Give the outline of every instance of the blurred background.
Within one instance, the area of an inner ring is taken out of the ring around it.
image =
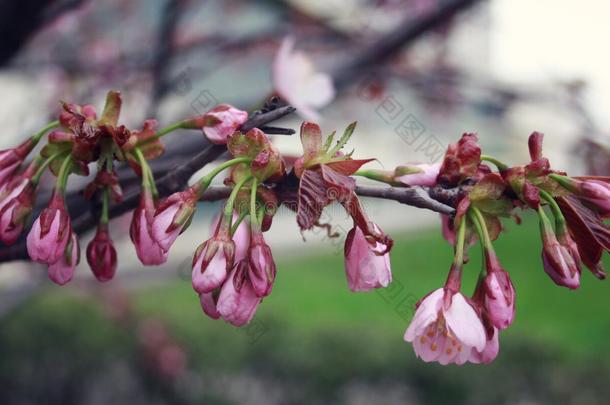
[[[206,204],[172,251],[168,265],[157,268],[142,268],[127,235],[130,216],[114,220],[112,227],[120,258],[118,277],[105,284],[96,283],[85,263],[78,269],[74,282],[57,288],[46,278],[46,269],[24,261],[0,265],[0,402],[4,404],[181,404],[277,404],[562,403],[587,404],[608,403],[610,374],[610,301],[609,286],[585,272],[579,291],[556,288],[542,270],[536,218],[526,216],[521,227],[509,222],[497,245],[502,262],[511,275],[517,290],[517,319],[502,336],[500,354],[492,365],[452,367],[421,363],[402,339],[417,299],[443,284],[453,253],[441,237],[438,215],[386,201],[364,201],[368,213],[396,239],[392,262],[395,282],[386,290],[364,294],[349,293],[343,269],[343,238],[351,226],[342,209],[327,207],[324,219],[332,222],[341,237],[329,240],[322,231],[299,234],[293,214],[281,210],[268,236],[278,263],[278,275],[273,294],[265,300],[251,324],[241,329],[204,317],[190,283],[190,263],[194,248],[208,237],[209,223],[220,204]],[[292,34],[298,49],[307,53],[319,69],[333,75],[338,95],[321,112],[324,133],[341,130],[354,119],[360,122],[351,143],[357,157],[377,157],[388,169],[405,162],[439,163],[446,146],[466,131],[478,133],[485,151],[513,164],[527,161],[527,137],[534,129],[545,133],[545,152],[555,166],[576,174],[610,175],[609,145],[610,59],[606,51],[608,4],[592,0],[573,2],[510,0],[106,0],[5,0],[0,2],[0,122],[4,127],[0,150],[11,146],[55,118],[59,110],[58,100],[101,106],[108,89],[122,90],[125,105],[120,122],[139,129],[144,119],[156,117],[162,125],[203,112],[222,101],[253,111],[273,90],[270,68],[282,38]],[[167,136],[168,154],[154,164],[159,174],[206,145],[201,134],[185,132]],[[466,271],[465,291],[473,289],[480,262],[476,247]],[[282,152],[298,154],[301,145],[297,136],[273,138]],[[299,116],[284,120],[280,125],[298,129]]]

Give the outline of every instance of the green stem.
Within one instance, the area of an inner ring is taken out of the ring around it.
[[[464,253],[465,238],[466,222],[464,218],[460,223],[458,228],[456,244],[455,251],[454,263],[457,268],[461,268],[463,264],[464,260],[463,261]]]
[[[184,121],[180,121],[165,127],[157,131],[155,135],[140,142],[135,145],[140,146],[153,142],[170,133],[178,129],[182,129],[185,123]]]
[[[48,167],[54,160],[58,158],[66,152],[59,152],[46,159],[38,169],[32,178],[32,182],[35,186],[36,185],[38,184],[42,176]],[[40,158],[40,156],[36,158]]]
[[[500,170],[505,170],[509,168],[509,166],[499,160],[488,155],[481,155],[481,161],[487,161],[495,165]]]
[[[569,177],[561,175],[554,173],[552,173],[548,175],[548,177],[554,180],[564,188],[569,191],[571,192],[575,192],[575,181]]]
[[[243,187],[245,183],[253,178],[252,176],[246,176],[239,181],[234,187],[227,201],[225,206],[224,213],[225,217],[232,218],[233,212],[234,203],[239,191]]]
[[[72,156],[70,153],[65,159],[62,164],[57,177],[58,177],[56,186],[56,190],[63,194],[65,190],[67,184],[67,180],[69,176],[72,166]]]
[[[221,164],[216,167],[209,173],[203,177],[198,181],[199,185],[199,193],[202,194],[209,186],[215,177],[224,170],[234,165],[242,163],[247,163],[251,162],[251,158],[245,157],[239,157],[241,158],[236,158],[225,162]]]
[[[141,168],[142,174],[142,188],[148,189],[152,191],[153,195],[157,196],[157,191],[156,186],[154,180],[154,176],[151,169],[140,148],[136,147],[134,150],[136,157],[138,160]]]
[[[109,221],[109,210],[110,190],[106,187],[104,190],[102,199],[103,201],[102,211],[100,220],[102,224],[106,225]]]
[[[544,190],[539,189],[540,196],[548,203],[553,213],[555,219],[556,229],[558,230],[565,231],[566,221],[560,208],[555,200],[550,193]]]
[[[251,224],[257,227],[259,226],[259,223],[257,215],[256,206],[257,197],[256,196],[258,184],[257,185],[257,180],[255,177],[252,181],[251,189],[250,202],[250,210]]]
[[[480,211],[480,210],[475,207],[469,207],[475,220],[474,222],[478,234],[479,232],[479,237],[484,248],[492,252],[494,251],[492,242],[488,232],[485,220]]]
[[[235,222],[232,226],[231,231],[231,235],[234,235],[237,230],[237,229],[241,223],[242,223],[246,216],[248,216],[249,212],[247,210],[243,210],[240,214],[239,218]]]
[[[59,126],[60,122],[57,120],[48,124],[40,130],[32,137],[32,141],[36,144],[40,141],[43,136],[50,130]]]

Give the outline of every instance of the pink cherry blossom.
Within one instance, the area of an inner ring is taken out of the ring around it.
[[[554,233],[545,231],[543,233],[543,244],[542,257],[544,270],[557,285],[566,287],[572,289],[577,289],[580,285],[580,259],[574,256],[574,250],[569,246],[565,246],[559,243]]]
[[[515,312],[515,291],[507,271],[500,269],[488,273],[484,280],[484,305],[491,323],[497,328],[504,329],[510,326],[514,318]]]
[[[215,292],[204,293],[199,295],[200,300],[200,304],[205,314],[211,318],[216,320],[220,318],[221,314],[218,312],[217,305],[218,296],[219,292],[213,291]]]
[[[48,270],[48,277],[54,282],[59,285],[64,285],[70,281],[74,275],[74,271],[80,260],[80,250],[78,240],[75,234],[71,232],[70,241],[66,246],[64,252],[55,263],[49,265]]]
[[[460,365],[470,360],[473,348],[479,352],[484,350],[486,343],[486,335],[482,321],[470,302],[460,292],[454,293],[444,288],[439,288],[423,299],[419,305],[412,321],[405,333],[404,337],[405,341],[412,342],[416,355],[426,362],[436,361],[444,365],[451,363]]]
[[[220,104],[203,115],[204,121],[203,131],[209,141],[215,144],[227,144],[227,138],[235,132],[248,118],[248,113],[227,104]]]
[[[195,189],[191,187],[184,191],[175,193],[162,202],[156,210],[152,225],[152,235],[164,252],[168,252],[171,247],[178,237],[188,226],[195,211],[198,197]]]
[[[389,253],[378,255],[386,250],[387,247],[378,242],[370,243],[366,238],[363,232],[358,226],[354,226],[347,235],[345,246],[345,270],[349,287],[353,292],[364,291],[369,291],[375,288],[387,287],[392,280],[392,276]],[[380,231],[379,227],[375,225],[375,230]]]
[[[440,169],[441,165],[440,163],[433,164],[423,164],[407,165],[416,172],[395,177],[395,180],[409,186],[426,186],[431,187],[435,185]]]
[[[29,139],[17,147],[10,149],[0,151],[0,186],[6,184],[12,177],[18,168],[20,167],[24,160],[36,144],[30,139]]]
[[[472,350],[471,355],[469,359],[470,362],[476,364],[487,364],[492,362],[497,356],[499,352],[499,333],[498,329],[494,327],[492,335],[486,342],[484,347],[482,351],[477,351],[474,347]]]
[[[130,228],[130,237],[135,247],[138,258],[145,265],[159,265],[167,262],[168,253],[163,250],[157,241],[153,238],[152,231],[152,224],[154,219],[155,207],[154,201],[150,190],[144,188],[141,194],[140,205],[134,212]]]
[[[27,237],[27,248],[30,258],[34,261],[49,264],[53,264],[57,262],[63,254],[72,232],[71,229],[69,216],[65,209],[63,198],[59,193],[55,193],[48,208],[44,209],[38,218],[34,223]]]
[[[271,293],[277,272],[275,263],[271,253],[271,249],[266,243],[260,230],[255,229],[252,232],[251,244],[248,253],[248,264],[249,278],[258,297],[263,297],[267,296]]]
[[[250,244],[250,227],[247,221],[245,220],[240,223],[232,237],[235,244],[235,262],[239,262],[247,257]],[[210,229],[210,235],[213,236],[217,228],[218,228],[221,217],[221,215],[217,214],[212,221]],[[232,219],[234,224],[238,219],[239,217],[235,212]]]
[[[325,106],[331,102],[335,95],[335,91],[331,76],[325,73],[318,72],[309,58],[304,52],[294,51],[295,39],[287,36],[282,42],[273,64],[273,83],[275,89],[286,102],[295,107],[300,115],[308,121],[319,121],[318,109]]]
[[[4,185],[0,191],[0,241],[5,244],[10,245],[15,243],[23,231],[24,225],[28,217],[32,210],[34,195],[34,186],[29,178],[17,178],[12,181]]]
[[[243,326],[251,321],[261,300],[256,294],[248,276],[247,261],[242,261],[232,271],[227,280],[222,287],[218,300],[217,307],[219,313],[225,321],[235,326]]]
[[[103,282],[111,280],[115,275],[117,267],[117,253],[112,240],[109,235],[107,225],[101,224],[98,229],[94,238],[87,247],[87,260],[91,269],[98,281]]]

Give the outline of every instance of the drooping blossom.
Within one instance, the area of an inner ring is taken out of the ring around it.
[[[353,292],[364,291],[369,291],[376,288],[387,287],[392,280],[392,276],[389,252],[383,254],[388,248],[378,241],[369,241],[358,226],[354,226],[349,232],[346,238],[344,253],[345,257],[345,270],[349,287]],[[374,227],[376,231],[382,232],[375,223]]]
[[[234,262],[239,262],[247,257],[250,244],[250,238],[251,236],[250,227],[247,221],[243,220],[232,235],[232,239],[235,244],[235,257]],[[223,215],[219,214],[214,217],[211,223],[210,230],[210,236],[213,237],[218,227]],[[235,212],[232,219],[232,223],[238,220],[239,216]]]
[[[32,260],[40,263],[53,264],[57,262],[63,254],[72,233],[71,227],[70,218],[66,210],[63,196],[58,192],[54,192],[53,196],[48,207],[43,210],[38,218],[34,223],[27,237],[27,248],[29,256]]]
[[[217,306],[218,296],[220,292],[220,288],[208,293],[203,293],[199,295],[200,300],[200,304],[202,309],[206,315],[215,320],[220,319],[221,315],[218,311]]]
[[[209,239],[198,247],[193,260],[192,275],[192,284],[195,291],[200,294],[208,293],[221,286],[227,278],[227,276],[233,267],[235,256],[235,242],[231,239],[229,227],[227,221],[222,219],[217,227],[214,236]]]
[[[245,260],[238,263],[232,271],[221,289],[217,304],[217,308],[218,312],[226,322],[238,327],[242,326],[250,322],[254,315],[261,299],[256,293],[249,277],[248,264]]]
[[[48,266],[48,277],[54,282],[59,285],[64,285],[70,281],[73,277],[75,268],[80,263],[80,249],[78,239],[75,233],[71,232],[69,241],[66,245],[64,250],[56,262],[53,263]]]
[[[0,151],[0,187],[9,181],[31,151],[35,145],[32,139],[29,139],[17,147]]]
[[[271,293],[277,272],[275,263],[272,255],[271,248],[266,243],[260,229],[253,228],[252,233],[250,246],[248,252],[248,265],[249,279],[257,296],[262,297],[268,296]]]
[[[566,246],[561,244],[558,240],[547,218],[542,213],[540,217],[540,227],[543,245],[542,255],[543,265],[545,271],[557,285],[566,287],[572,289],[578,288],[580,284],[580,260],[578,256],[578,250],[574,251],[570,245]]]
[[[28,219],[32,210],[35,191],[35,187],[30,179],[26,177],[18,177],[3,186],[0,190],[0,241],[5,244],[9,245],[14,244],[22,233],[25,223]]]
[[[151,191],[145,186],[141,192],[139,207],[134,211],[130,229],[130,237],[135,247],[137,255],[142,264],[147,265],[160,265],[167,261],[168,254],[154,238],[152,231],[155,209],[155,203]]]
[[[155,212],[152,227],[152,235],[164,252],[168,252],[171,247],[178,237],[189,225],[196,208],[198,197],[196,190],[192,187],[183,191],[175,193],[170,196],[159,205]]]
[[[215,144],[222,145],[227,143],[227,138],[235,132],[241,125],[247,121],[248,117],[248,113],[227,104],[220,104],[203,115],[203,131],[208,140]]]
[[[460,365],[471,360],[472,350],[482,352],[486,346],[486,335],[482,321],[474,307],[461,293],[452,291],[446,288],[439,288],[431,293],[422,300],[404,336],[405,341],[412,342],[416,355],[426,362],[436,361],[444,365],[452,363]]]
[[[485,345],[482,351],[478,351],[474,348],[472,349],[470,359],[469,357],[469,362],[476,364],[487,364],[492,362],[497,356],[499,352],[499,330],[493,326],[491,336],[487,337]]]
[[[295,38],[288,37],[283,40],[273,63],[273,83],[275,89],[283,99],[296,108],[298,113],[307,120],[315,121],[320,119],[317,110],[331,102],[335,95],[335,90],[330,75],[317,71],[309,57],[303,52],[294,50]]]
[[[501,329],[505,329],[512,323],[515,313],[515,290],[508,273],[501,266],[494,252],[486,251],[486,260],[487,274],[483,281],[483,304],[487,313],[489,320],[494,327]]]
[[[109,234],[107,224],[99,224],[96,234],[87,247],[87,261],[93,273],[99,282],[103,282],[111,280],[115,275],[117,267],[117,253],[112,240]]]
[[[419,164],[399,166],[395,171],[394,180],[408,186],[423,186],[432,187],[436,184],[441,165],[439,162],[434,164]]]

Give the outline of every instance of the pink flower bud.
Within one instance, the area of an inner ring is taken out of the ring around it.
[[[232,271],[226,282],[223,285],[218,300],[217,309],[224,320],[232,325],[240,327],[250,322],[254,315],[261,300],[256,294],[248,276],[247,261],[241,261]]]
[[[16,170],[20,167],[24,160],[31,151],[35,145],[30,138],[16,148],[0,151],[0,186],[8,182],[14,174]]]
[[[235,243],[230,238],[227,225],[222,220],[216,231],[214,236],[199,246],[193,259],[192,280],[193,287],[199,294],[208,293],[221,286],[227,278],[227,275],[233,267],[235,255]]]
[[[248,113],[227,104],[220,104],[203,115],[203,131],[209,141],[215,144],[227,144],[227,138],[235,132],[248,118]]]
[[[14,179],[3,187],[0,191],[0,241],[5,244],[10,245],[15,243],[21,234],[25,223],[31,214],[35,191],[34,186],[29,178],[18,177]]]
[[[440,169],[441,164],[439,162],[435,164],[418,164],[401,166],[395,170],[395,181],[402,183],[408,186],[426,186],[431,187],[435,185]]]
[[[147,265],[159,265],[167,262],[168,253],[163,250],[159,244],[154,238],[152,232],[152,227],[155,210],[155,204],[150,190],[143,189],[141,193],[140,204],[138,208],[134,211],[130,229],[130,237],[135,247],[137,255],[142,264]]]
[[[508,273],[500,267],[500,265],[495,256],[490,258],[487,252],[487,275],[483,282],[483,303],[490,321],[492,325],[500,329],[505,329],[512,323],[515,313],[515,291]]]
[[[276,266],[272,256],[271,249],[265,242],[261,231],[253,229],[251,242],[248,254],[248,263],[249,279],[257,296],[262,297],[268,296],[271,293],[276,275]]]
[[[412,342],[416,355],[426,362],[436,361],[443,365],[454,363],[460,365],[472,360],[472,351],[482,352],[486,346],[486,334],[482,320],[470,301],[460,293],[450,291],[446,288],[439,288],[424,298],[418,306],[415,314],[404,336],[405,341]]]
[[[580,283],[580,263],[576,260],[572,247],[561,245],[554,234],[547,230],[543,232],[543,245],[542,258],[545,271],[557,285],[566,287],[572,289],[578,288]]]
[[[235,244],[235,257],[234,262],[239,262],[247,257],[250,244],[250,227],[247,221],[243,220],[237,228],[232,237]],[[216,215],[212,221],[210,229],[210,235],[213,236],[217,229],[223,213]],[[233,223],[239,219],[239,217],[235,212],[232,219]]]
[[[347,235],[344,252],[345,258],[345,270],[350,290],[355,292],[360,291],[369,291],[375,288],[387,287],[392,280],[392,276],[389,253],[379,254],[387,250],[385,245],[376,241],[369,242],[362,231],[358,226],[354,226]],[[375,230],[380,232],[379,226],[374,225]]]
[[[65,207],[63,197],[60,193],[55,192],[48,207],[43,210],[38,218],[34,223],[27,237],[27,248],[30,258],[34,261],[42,263],[51,264],[56,263],[64,252],[67,244],[72,233],[70,219]]]
[[[600,181],[592,180],[588,180],[581,183],[580,191],[582,196],[593,199],[597,200],[610,201],[610,187],[607,183]]]
[[[185,191],[174,193],[161,203],[155,212],[152,227],[152,233],[154,238],[161,247],[167,253],[179,235],[187,229],[195,211],[198,197],[195,189],[191,187]]]
[[[220,289],[217,289],[211,292],[200,294],[200,302],[202,309],[206,315],[215,320],[219,319],[221,316],[217,309],[218,296],[220,292]]]
[[[107,225],[101,224],[98,227],[95,237],[89,244],[87,248],[87,260],[90,267],[98,281],[103,282],[111,280],[115,276],[117,265],[117,254],[112,240],[109,235]]]
[[[74,271],[80,260],[80,251],[78,239],[74,233],[70,233],[69,241],[66,245],[64,250],[58,260],[54,263],[49,265],[48,270],[48,277],[54,282],[59,285],[64,285],[72,279]]]

